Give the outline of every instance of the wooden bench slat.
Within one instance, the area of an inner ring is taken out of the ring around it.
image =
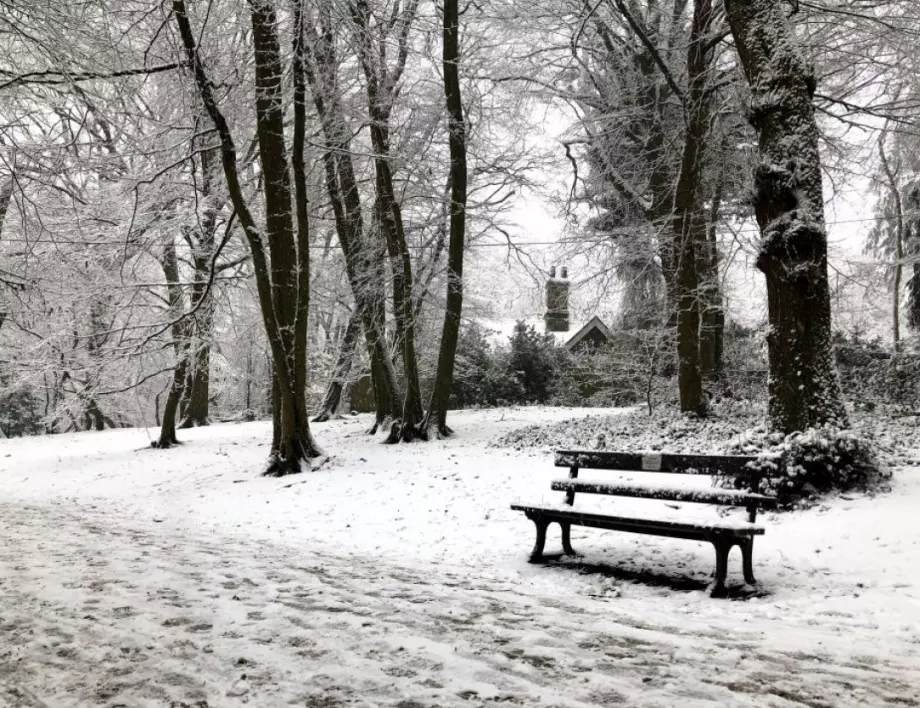
[[[725,455],[700,455],[648,452],[642,453],[574,450],[562,450],[555,453],[555,467],[571,467],[575,465],[584,469],[597,469],[627,471],[641,471],[686,474],[697,474],[737,476],[751,476],[762,475],[760,471],[750,468],[749,464],[760,459],[753,456]]]
[[[736,537],[748,537],[764,534],[764,528],[751,523],[728,519],[715,519],[712,523],[651,519],[590,513],[550,506],[512,505],[513,510],[523,511],[530,519],[535,517],[550,521],[560,521],[581,526],[702,541],[712,541],[715,535],[726,535]]]
[[[710,488],[673,487],[643,484],[638,482],[602,482],[568,479],[558,479],[551,482],[551,490],[558,491],[674,501],[698,503],[704,503],[743,507],[756,506],[760,508],[771,509],[776,507],[776,499],[770,496],[741,490]]]

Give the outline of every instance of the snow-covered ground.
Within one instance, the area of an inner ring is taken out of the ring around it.
[[[712,600],[704,590],[714,565],[712,547],[682,541],[573,528],[573,544],[585,557],[577,562],[532,566],[525,561],[533,540],[532,524],[507,507],[513,500],[559,499],[548,491],[550,479],[560,476],[547,453],[493,449],[488,442],[517,427],[591,413],[563,409],[527,408],[453,414],[456,439],[389,448],[365,436],[366,418],[316,425],[316,434],[333,459],[318,471],[281,479],[260,478],[270,431],[265,423],[222,425],[182,433],[186,445],[167,451],[150,450],[147,431],[131,430],[0,441],[0,707],[15,706],[273,706],[433,708],[437,706],[920,706],[920,468],[896,469],[892,493],[875,498],[841,498],[807,511],[763,518],[768,532],[755,543],[755,570],[764,589],[742,600]],[[740,559],[732,555],[732,582],[740,583]]]

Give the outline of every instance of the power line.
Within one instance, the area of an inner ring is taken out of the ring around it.
[[[515,241],[507,240],[503,242],[470,243],[465,246],[468,248],[510,247],[555,245],[577,245],[606,243],[611,240],[611,236],[586,238],[534,241]],[[36,246],[44,244],[55,246],[122,246],[123,242],[107,241],[74,241],[34,240],[3,237],[0,241],[0,246],[4,243],[22,243]],[[875,216],[831,221],[825,221],[825,227],[847,224],[889,221],[896,217]],[[760,229],[754,228],[734,229],[733,234],[760,234]],[[310,245],[310,250],[328,250],[330,246],[320,245]],[[406,246],[413,250],[429,249],[433,246],[410,245]],[[903,218],[920,217],[920,212],[908,212],[903,214]],[[622,229],[619,233],[628,233],[629,229]]]

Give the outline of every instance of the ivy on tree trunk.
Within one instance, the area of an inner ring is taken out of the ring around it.
[[[769,412],[771,428],[786,434],[829,422],[846,424],[847,418],[833,358],[826,236],[817,125],[812,100],[816,86],[814,74],[801,55],[782,3],[777,0],[724,0],[730,27],[751,91],[750,121],[758,135],[760,157],[754,173],[754,209],[762,236],[756,265],[766,276],[768,302]]]

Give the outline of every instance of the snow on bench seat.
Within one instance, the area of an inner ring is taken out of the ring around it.
[[[762,525],[750,522],[741,517],[723,516],[713,513],[663,513],[659,510],[643,510],[635,507],[607,512],[574,508],[566,504],[543,503],[539,504],[518,502],[511,505],[511,509],[524,512],[528,516],[539,516],[568,521],[576,525],[681,537],[693,540],[709,540],[712,532],[721,531],[741,536],[763,535],[765,531]],[[658,533],[658,530],[683,531],[688,535],[674,533]]]
[[[774,508],[776,504],[775,498],[742,490],[724,489],[710,487],[700,488],[661,485],[630,481],[601,482],[572,479],[558,479],[551,482],[551,490],[558,491],[686,502],[715,504],[746,507],[754,505],[763,508]]]

